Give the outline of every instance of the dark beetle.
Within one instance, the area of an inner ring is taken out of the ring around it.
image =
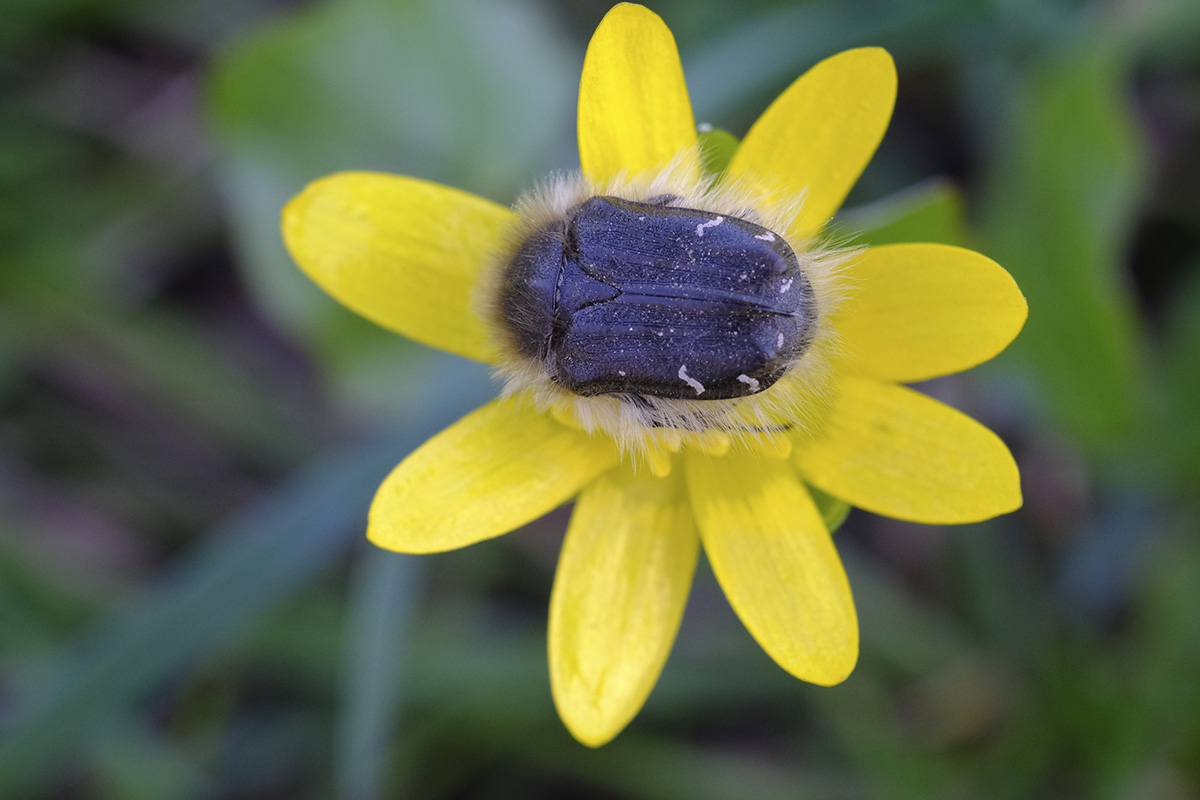
[[[620,394],[696,400],[739,398],[766,390],[809,348],[815,334],[816,306],[812,288],[789,245],[779,235],[742,218],[664,204],[635,202],[600,195],[581,202],[560,219],[537,230],[524,241],[507,267],[499,297],[500,310],[514,346],[526,357],[540,361],[553,382],[578,395]]]

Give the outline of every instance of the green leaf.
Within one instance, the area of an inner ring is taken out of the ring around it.
[[[853,236],[852,243],[873,246],[897,243],[918,242],[967,246],[967,235],[962,197],[951,183],[932,179],[866,206],[862,206],[839,215],[836,223],[840,231]]]
[[[161,732],[143,723],[131,722],[115,726],[115,730],[91,743],[92,759],[96,772],[95,781],[102,788],[99,795],[127,800],[160,800],[167,797],[180,798],[203,796],[211,791],[211,786],[206,785],[202,771],[186,757],[185,753],[175,749]]]
[[[1159,464],[1168,467],[1166,474],[1173,476],[1181,490],[1190,494],[1194,501],[1200,501],[1200,444],[1200,363],[1200,279],[1194,278],[1178,295],[1170,310],[1163,352],[1164,376],[1167,415],[1164,440],[1155,442],[1155,455]],[[1193,262],[1193,275],[1200,275],[1199,264]]]
[[[1011,272],[1029,301],[1029,320],[1010,352],[1032,366],[1043,402],[1054,420],[1094,449],[1107,449],[1131,434],[1144,411],[1148,381],[1132,303],[1120,270],[1145,179],[1145,147],[1137,133],[1128,100],[1129,76],[1124,61],[1105,43],[1083,42],[1039,61],[1004,83],[1011,86],[999,148],[991,165],[982,223],[987,252]]]
[[[842,500],[834,497],[813,486],[805,485],[816,505],[828,530],[831,534],[836,532],[845,521],[849,514],[851,505]]]
[[[727,131],[709,126],[701,126],[699,141],[704,172],[711,176],[720,176],[727,168],[739,144],[739,140]]]

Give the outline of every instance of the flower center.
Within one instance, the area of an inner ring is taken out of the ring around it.
[[[727,400],[757,394],[770,388],[811,347],[817,330],[817,307],[812,285],[785,239],[770,230],[740,217],[668,205],[679,198],[667,194],[653,202],[636,202],[609,196],[592,196],[528,235],[505,266],[498,296],[501,321],[521,354],[540,363],[550,381],[579,396],[613,395],[688,400]]]

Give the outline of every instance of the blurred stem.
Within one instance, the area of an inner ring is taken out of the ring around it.
[[[406,677],[404,668],[414,614],[425,578],[427,560],[389,552],[369,546],[358,558],[349,595],[342,711],[337,738],[336,777],[338,796],[344,800],[372,800],[383,797],[384,773],[389,742],[395,734],[398,705]]]

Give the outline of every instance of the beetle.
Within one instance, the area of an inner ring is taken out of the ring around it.
[[[817,310],[812,285],[783,236],[742,217],[670,205],[679,199],[670,195],[643,202],[602,195],[588,198],[528,235],[507,264],[499,295],[499,309],[510,340],[524,357],[538,361],[552,382],[578,396],[615,395],[685,400],[729,400],[768,390],[810,348],[816,332]]]

